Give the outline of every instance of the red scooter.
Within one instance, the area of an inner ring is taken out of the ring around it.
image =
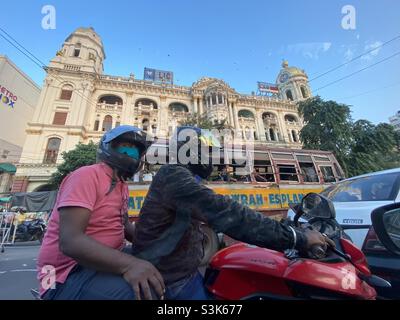
[[[310,228],[325,234],[335,242],[336,248],[313,247],[309,252],[302,253],[295,250],[287,250],[283,253],[247,244],[241,243],[225,248],[214,256],[205,275],[206,286],[211,294],[217,299],[231,300],[302,299],[376,299],[377,295],[374,287],[390,287],[390,283],[385,280],[371,274],[364,254],[346,238],[342,229],[335,219],[335,210],[331,201],[323,196],[311,193],[304,197],[300,204],[291,208],[297,213],[293,221],[288,220],[284,222],[295,227]],[[300,217],[308,222],[299,222]]]

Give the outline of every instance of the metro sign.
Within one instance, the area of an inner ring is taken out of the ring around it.
[[[18,99],[19,98],[15,95],[5,87],[1,85],[0,86],[0,101],[4,104],[13,108],[15,103]]]

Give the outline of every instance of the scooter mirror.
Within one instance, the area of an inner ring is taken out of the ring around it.
[[[323,196],[319,194],[313,193],[308,193],[302,200],[301,205],[301,209],[304,215],[308,216],[310,218],[317,218],[332,219],[336,218],[335,209],[331,201]]]
[[[371,215],[371,218],[374,229],[379,239],[386,249],[397,255],[400,255],[400,204],[398,203],[381,207],[374,210]]]

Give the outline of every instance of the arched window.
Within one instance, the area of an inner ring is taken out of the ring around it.
[[[61,100],[65,100],[70,101],[72,96],[73,89],[72,85],[64,85],[61,90],[60,98]]]
[[[298,142],[298,139],[297,134],[295,130],[292,130],[291,134],[292,133],[293,142]]]
[[[95,120],[94,127],[94,131],[98,131],[99,129],[99,120]]]
[[[245,138],[246,140],[250,140],[252,136],[251,133],[251,131],[249,127],[246,127],[245,130]]]
[[[189,111],[188,107],[184,104],[183,103],[175,102],[176,103],[171,103],[169,106],[169,110],[173,111],[174,112],[189,112]]]
[[[144,106],[150,107],[151,108],[155,110],[158,109],[157,103],[154,101],[150,99],[138,99],[135,103],[135,107],[139,107],[139,105]]]
[[[75,46],[73,54],[74,57],[79,57],[80,55],[81,48],[81,44],[79,43],[78,42]]]
[[[106,132],[112,129],[112,123],[113,121],[112,116],[108,115],[107,114],[104,118],[103,122],[102,131],[105,131]]]
[[[44,164],[55,164],[57,160],[59,150],[61,142],[61,139],[59,138],[50,138],[48,141],[45,153],[44,161]]]
[[[300,87],[303,98],[308,98],[308,94],[307,91],[304,86],[302,86]]]
[[[218,95],[218,104],[223,104],[223,96],[220,92]]]
[[[152,131],[153,135],[156,135],[157,127],[156,125],[152,125]]]
[[[296,123],[297,122],[297,118],[293,115],[285,115],[285,121],[293,123]]]
[[[146,131],[147,133],[149,125],[149,120],[147,119],[143,119],[142,122],[142,127],[143,131]]]
[[[238,112],[238,116],[240,117],[254,119],[254,115],[251,111],[247,110],[241,110]]]
[[[274,129],[270,128],[269,131],[269,133],[271,141],[276,141],[275,133]]]
[[[100,97],[98,101],[99,103],[103,103],[111,105],[116,105],[114,104],[121,105],[123,104],[123,100],[118,96],[114,95],[105,95],[101,97]]]
[[[294,100],[293,97],[291,90],[287,90],[286,93],[286,95],[287,99],[293,101]]]
[[[212,100],[212,105],[216,105],[217,103],[216,98],[216,94],[214,93],[211,94]]]
[[[274,114],[269,112],[264,112],[262,115],[262,119],[265,120],[275,119],[276,118]]]

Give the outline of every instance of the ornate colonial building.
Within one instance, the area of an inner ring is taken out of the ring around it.
[[[100,36],[91,28],[79,28],[66,39],[61,49],[51,61],[47,69],[48,73],[32,121],[28,124],[27,135],[20,162],[18,166],[13,191],[22,191],[45,190],[46,182],[58,163],[62,161],[61,152],[73,149],[78,142],[87,143],[91,140],[97,142],[105,131],[122,124],[128,124],[140,127],[159,137],[167,137],[177,125],[191,113],[204,115],[213,121],[225,119],[229,125],[242,132],[242,138],[278,147],[301,148],[299,140],[299,132],[302,127],[302,121],[297,112],[296,102],[309,97],[311,92],[305,72],[284,62],[276,81],[279,93],[274,97],[240,94],[222,80],[203,77],[191,86],[166,85],[137,79],[132,75],[128,77],[111,76],[103,74],[103,62],[106,57]]]

